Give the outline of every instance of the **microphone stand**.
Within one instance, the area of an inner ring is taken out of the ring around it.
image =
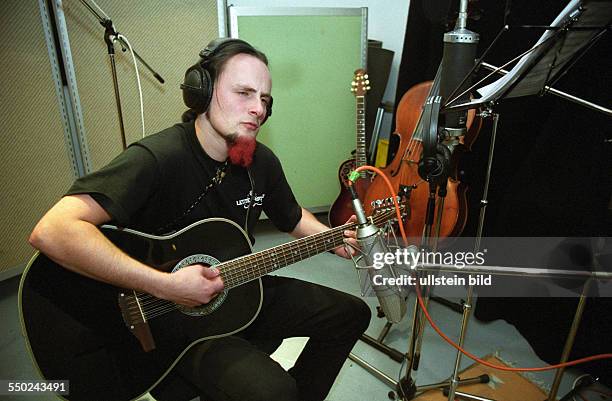
[[[427,101],[423,110],[423,119],[428,123],[423,140],[423,160],[419,167],[419,174],[429,185],[429,192],[421,249],[437,250],[446,194],[447,190],[450,160],[447,160],[459,136],[464,135],[466,131],[466,127],[461,127],[460,116],[454,120],[439,131],[440,108],[443,96],[447,96],[446,92],[450,90],[449,86],[453,85],[455,93],[461,87],[468,78],[470,74],[457,84],[450,71],[444,71],[452,66],[461,70],[465,68],[465,64],[473,63],[473,59],[469,56],[471,51],[475,51],[475,45],[478,41],[478,35],[466,29],[468,0],[462,0],[460,4],[459,16],[454,30],[444,35],[445,51],[441,65],[442,73],[439,93],[434,93]],[[410,391],[417,389],[411,376],[412,371],[417,371],[420,358],[424,328],[424,314],[415,301],[413,326],[408,355],[410,355],[406,376],[403,383],[408,386]],[[425,286],[423,293],[423,303],[426,308],[430,299],[431,286]],[[439,146],[447,147],[451,150],[447,153],[441,153]],[[403,392],[403,395],[412,397],[414,394]],[[452,50],[447,51],[447,46],[452,46]],[[435,221],[435,228],[432,236],[432,230]],[[448,142],[449,146],[440,141]],[[436,203],[436,190],[438,198]],[[417,272],[417,281],[419,276]]]
[[[350,359],[395,389],[402,399],[406,401],[411,400],[419,392],[437,388],[444,388],[449,386],[450,382],[448,381],[417,387],[415,381],[412,377],[411,373],[418,370],[420,355],[419,351],[420,347],[420,338],[423,331],[423,320],[417,301],[414,306],[412,333],[410,341],[408,354],[402,355],[402,359],[408,359],[408,365],[405,377],[398,382],[396,382],[390,377],[374,367],[364,360],[353,354],[348,355]],[[359,198],[352,185],[349,187],[353,200],[353,206],[357,220],[357,238],[359,242],[360,237],[368,238],[376,234],[371,225],[368,221],[361,205]],[[490,377],[485,374],[474,378],[461,380],[460,379],[459,384],[487,383]],[[432,186],[434,198],[437,180],[433,179],[429,181]],[[374,248],[373,243],[367,252],[372,252]],[[359,269],[357,262],[354,259],[355,267]],[[387,354],[393,358],[393,354]],[[392,392],[388,396],[394,396]],[[433,212],[429,214],[433,217]],[[384,334],[386,335],[387,329]]]
[[[117,74],[115,58],[115,51],[113,42],[117,35],[117,33],[114,29],[112,20],[106,19],[100,22],[105,27],[104,40],[107,45],[107,49],[111,66],[114,92],[120,128],[121,140],[124,151],[127,147],[124,123],[123,119],[121,102]]]
[[[103,17],[84,0],[80,0],[83,5],[96,17],[101,25],[105,28],[104,35],[104,41],[107,46],[107,51],[110,61],[116,107],[119,121],[122,146],[125,151],[127,144],[120,95],[117,73],[116,67],[114,43],[117,39],[122,45],[123,52],[126,50],[124,41],[120,38],[119,34],[115,29],[113,22],[103,10],[96,6],[104,15]],[[152,74],[161,84],[165,83],[164,79],[146,62],[142,58],[136,51],[133,51],[135,56]]]
[[[445,146],[453,150],[453,141],[458,141],[459,136],[465,134],[466,128],[455,128],[456,122],[438,133],[440,110],[442,99],[438,89],[432,93],[425,103],[421,117],[426,124],[423,139],[423,154],[418,170],[419,174],[429,185],[429,193],[424,228],[421,241],[421,249],[430,249],[437,250],[440,229],[448,181],[450,152],[441,153],[440,146]],[[417,373],[419,365],[424,327],[424,313],[419,307],[419,302],[415,302],[413,314],[412,331],[408,346],[406,375],[397,385],[398,391],[403,400],[411,400],[417,392],[452,385],[450,381],[439,383],[435,385],[416,387],[416,380],[412,375]],[[472,46],[478,41],[478,35],[465,29],[467,17],[467,0],[461,0],[459,16],[455,29],[445,35],[444,40],[454,46]],[[430,297],[431,286],[426,286],[423,295],[423,302],[426,308]],[[449,67],[450,60],[455,60],[457,49],[453,56],[444,56],[450,58],[440,64]],[[484,375],[474,380],[478,382],[488,382],[488,375]],[[440,133],[444,136],[444,140],[449,142],[450,146],[440,143]],[[452,79],[443,80],[446,86],[454,85]],[[457,92],[467,77],[455,88]],[[435,219],[437,219],[434,233],[432,234]],[[436,194],[437,190],[439,199],[436,206]],[[419,273],[415,272],[417,281],[420,277]],[[455,387],[459,384],[455,377]]]
[[[486,208],[488,204],[488,194],[492,165],[496,137],[499,118],[499,114],[494,113],[489,109],[481,112],[481,118],[492,117],[493,121],[492,133],[486,170],[483,194],[480,204],[480,211],[477,231],[474,249],[474,252],[479,252],[481,244]],[[473,284],[468,285],[466,299],[463,305],[463,312],[458,345],[463,348],[469,320],[471,314],[473,302]],[[455,394],[461,396],[465,394],[456,391],[459,384],[458,376],[462,355],[458,350],[455,362],[453,373],[450,380],[451,384],[448,393],[448,401],[455,401]]]
[[[424,161],[420,168],[419,172],[421,176],[429,185],[429,193],[426,211],[424,230],[422,236],[422,247],[430,248],[431,233],[434,222],[434,217],[436,209],[436,190],[442,183],[446,184],[446,179],[441,179],[446,170],[444,166],[448,161],[444,160],[440,161],[437,151],[438,141],[438,119],[441,101],[440,96],[436,96],[429,99],[423,110],[423,113],[428,124],[428,131],[423,141],[423,151]],[[438,218],[442,217],[441,210],[438,210]],[[435,244],[434,248],[437,248],[437,238],[434,238]]]

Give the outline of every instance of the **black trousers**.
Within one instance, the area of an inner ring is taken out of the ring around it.
[[[159,401],[171,401],[188,400],[199,395],[205,401],[319,401],[324,400],[349,353],[360,336],[368,327],[371,313],[369,307],[359,298],[330,288],[294,279],[275,276],[263,276],[264,297],[262,308],[256,320],[245,330],[232,336],[210,340],[189,350],[172,371],[151,393]],[[292,369],[287,372],[268,356],[281,344],[282,340],[290,337],[309,337],[307,344]]]

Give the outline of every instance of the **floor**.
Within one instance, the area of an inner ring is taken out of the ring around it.
[[[0,379],[14,379],[31,380],[37,377],[22,337],[17,306],[17,291],[20,277],[16,277],[0,282],[0,314],[3,320],[0,330]],[[471,318],[465,347],[478,356],[496,354],[503,360],[516,366],[545,366],[544,362],[537,357],[530,346],[514,327],[501,320],[484,323]],[[356,272],[351,262],[328,253],[324,253],[280,270],[279,274],[303,279],[342,290],[359,296],[360,292]],[[327,398],[330,401],[361,401],[388,400],[394,389],[352,361],[347,360]],[[439,337],[428,325],[424,331],[421,363],[418,374],[413,376],[418,386],[442,381],[451,376],[457,353]],[[396,380],[403,374],[400,364],[365,343],[358,342],[352,353]],[[447,307],[432,301],[429,308],[433,318],[452,339],[457,340],[461,322],[461,316]],[[406,352],[410,333],[412,307],[409,303],[409,312],[402,322],[393,326],[384,343],[402,352]],[[265,221],[258,229],[255,250],[265,249],[293,239],[287,235],[276,231]],[[304,339],[297,338],[286,341],[273,357],[285,367],[290,367],[304,344]],[[528,375],[529,379],[538,384],[544,389],[549,388],[554,376],[553,371]],[[559,395],[566,394],[580,372],[576,370],[568,370],[561,385]],[[386,323],[386,319],[373,317],[366,334],[376,338]],[[54,399],[48,396],[0,396],[0,400],[30,401]],[[378,304],[376,297],[366,297],[366,301],[374,311]],[[468,367],[473,362],[463,357],[460,368]]]

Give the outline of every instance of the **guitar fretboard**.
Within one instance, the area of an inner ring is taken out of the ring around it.
[[[262,251],[251,254],[217,265],[220,270],[226,289],[230,289],[255,279],[281,268],[332,249],[342,245],[344,240],[343,231],[354,228],[355,224],[347,224],[333,229],[306,237]]]
[[[216,267],[220,270],[222,279],[227,290],[238,286],[289,265],[340,246],[344,243],[344,230],[355,230],[356,223],[349,223],[332,229],[308,236],[294,241],[218,264]],[[394,210],[378,212],[372,219],[373,223],[379,226],[393,218],[395,214]]]
[[[357,139],[356,148],[356,154],[355,158],[356,162],[356,168],[367,164],[366,147],[365,120],[365,96],[356,96],[356,135]],[[362,177],[365,177],[365,172],[361,172]]]

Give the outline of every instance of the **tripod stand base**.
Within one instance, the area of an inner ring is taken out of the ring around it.
[[[417,394],[428,390],[437,389],[444,389],[447,395],[447,389],[450,385],[450,380],[422,386],[416,386],[414,382],[411,378],[407,377],[398,382],[386,374],[359,357],[351,353],[348,358],[363,368],[393,389],[389,394],[389,399],[395,399],[396,393],[401,400],[408,401],[414,398]],[[486,373],[480,376],[468,379],[458,380],[458,385],[466,385],[480,383],[488,383],[490,379]],[[471,398],[470,400],[476,400],[495,401],[486,398]],[[467,396],[477,397],[469,394],[464,394]],[[461,393],[457,392],[456,395],[459,397]]]
[[[403,361],[405,355],[400,352],[369,336],[364,333],[360,338],[360,340],[383,353],[387,355],[392,359],[399,363]]]
[[[412,378],[408,376],[406,376],[399,381],[397,385],[397,392],[400,396],[402,400],[410,400],[414,398],[418,390],[416,384]]]

